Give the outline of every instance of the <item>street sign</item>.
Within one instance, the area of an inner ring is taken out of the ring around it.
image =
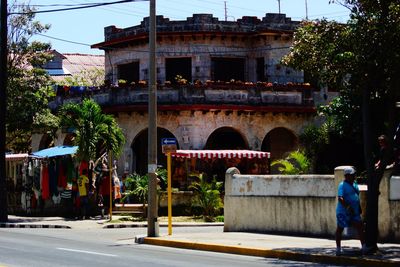
[[[174,138],[162,138],[161,143],[163,145],[175,145],[177,144],[177,140]]]
[[[162,153],[167,153],[176,152],[177,148],[177,140],[174,138],[162,138],[161,142],[162,148]]]

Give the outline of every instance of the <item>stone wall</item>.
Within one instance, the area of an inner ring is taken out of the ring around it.
[[[343,166],[335,169],[335,175],[301,175],[297,176],[291,175],[284,176],[280,175],[241,175],[235,167],[227,170],[225,184],[224,231],[241,231],[282,233],[298,235],[321,236],[333,237],[336,227],[336,221],[335,210],[337,202],[336,196],[338,185],[343,178]],[[385,174],[380,186],[379,209],[379,240],[400,243],[400,190],[400,177],[392,177],[389,169]],[[361,196],[361,203],[365,215],[366,199],[366,186],[360,186]]]
[[[201,110],[183,110],[181,111],[159,111],[157,118],[157,126],[168,131],[174,135],[177,140],[180,149],[203,149],[208,139],[214,131],[223,127],[228,127],[237,131],[251,150],[261,150],[262,142],[268,133],[277,128],[284,128],[291,132],[296,136],[300,135],[305,125],[310,124],[313,120],[313,115],[305,113],[293,113],[253,112],[249,112],[237,110],[230,111],[218,110],[211,110],[206,112]],[[124,170],[132,171],[132,145],[138,135],[148,127],[148,116],[147,112],[134,112],[121,112],[117,113],[116,119],[123,132],[126,139],[122,154],[118,160],[118,171],[121,176]],[[32,151],[37,151],[43,134],[34,134],[32,137]],[[60,131],[54,144],[61,146],[66,135]]]

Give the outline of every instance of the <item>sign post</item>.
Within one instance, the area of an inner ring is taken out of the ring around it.
[[[172,184],[171,173],[171,154],[172,152],[176,152],[177,148],[177,140],[174,138],[163,138],[162,141],[162,152],[166,154],[167,156],[167,174],[168,178],[167,185],[168,207],[168,235],[172,235],[172,189],[171,182]]]

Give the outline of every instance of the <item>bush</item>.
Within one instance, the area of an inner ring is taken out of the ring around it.
[[[198,208],[202,211],[202,214],[206,222],[207,221],[215,221],[215,216],[220,214],[219,213],[223,207],[223,204],[221,198],[221,190],[223,183],[218,181],[214,178],[210,183],[206,182],[201,173],[198,178],[199,180],[198,182],[194,182],[188,187],[194,191],[194,198],[192,204],[194,210]]]

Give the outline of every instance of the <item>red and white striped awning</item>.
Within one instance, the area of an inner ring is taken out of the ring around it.
[[[175,157],[188,158],[198,158],[202,159],[207,158],[207,159],[220,158],[250,158],[248,159],[257,158],[270,158],[270,152],[255,151],[249,150],[178,150],[175,152],[171,152],[171,156]]]
[[[23,153],[19,154],[8,154],[4,155],[6,156],[6,161],[20,161],[25,159],[28,158],[28,154],[26,153]]]

